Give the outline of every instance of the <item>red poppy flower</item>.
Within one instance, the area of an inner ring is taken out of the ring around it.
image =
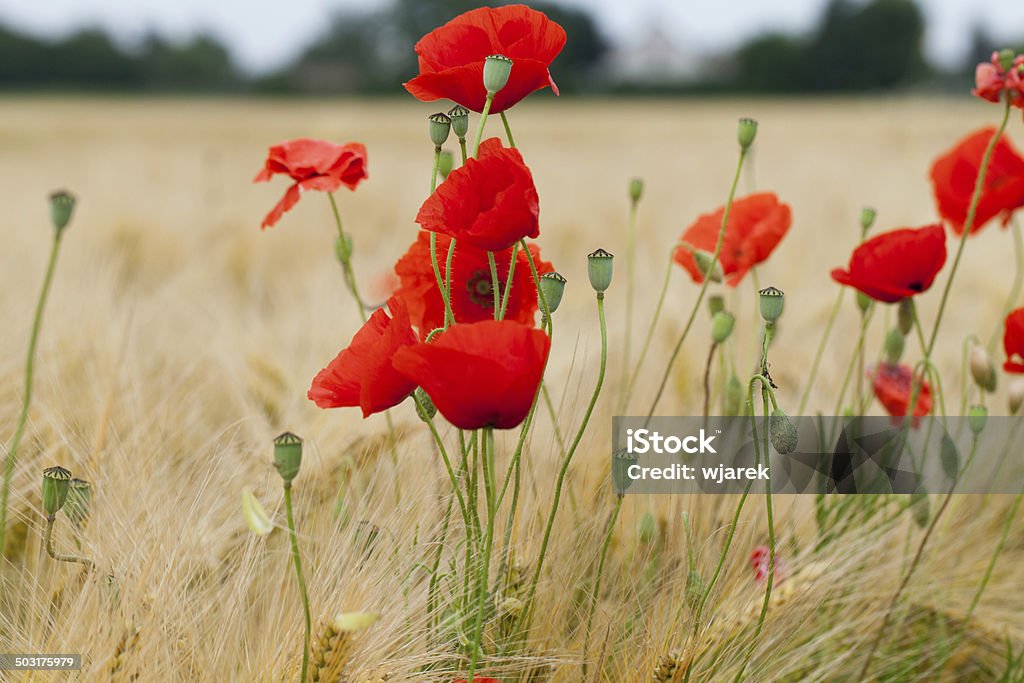
[[[999,102],[1005,90],[1013,106],[1024,108],[1024,76],[1022,72],[1024,68],[1024,55],[1017,56],[1013,61],[1009,69],[1004,69],[999,52],[993,52],[990,62],[977,64],[975,78],[976,82],[972,94],[993,103]]]
[[[550,347],[550,339],[543,331],[512,321],[489,320],[470,324],[457,324],[435,337],[433,341],[399,349],[394,356],[394,367],[417,384],[429,395],[439,412],[455,427],[470,430],[488,426],[504,429],[514,428],[524,420],[530,409],[542,378]]]
[[[503,147],[499,138],[491,138],[482,143],[477,158],[468,160],[464,166],[453,171],[420,208],[415,221],[425,229],[446,234],[481,249],[495,251],[505,249],[524,237],[536,238],[539,234],[539,200],[532,176],[518,149]]]
[[[514,61],[507,84],[496,95],[490,111],[496,113],[506,110],[533,92],[550,86],[557,96],[558,90],[549,72],[549,66],[565,45],[566,34],[563,28],[544,14],[523,5],[508,5],[496,8],[485,7],[469,11],[424,36],[415,46],[421,74],[404,84],[408,92],[422,102],[446,98],[477,112],[482,112],[486,98],[483,77],[484,62],[489,55],[501,54]]]
[[[352,191],[367,175],[367,152],[365,146],[359,143],[340,145],[325,141],[302,138],[288,141],[271,147],[263,169],[254,177],[254,182],[268,181],[276,174],[288,175],[294,181],[282,198],[266,216],[261,225],[263,229],[276,224],[283,214],[297,204],[303,190],[313,190],[332,192],[344,185]]]
[[[395,406],[411,394],[417,385],[395,370],[392,364],[392,356],[400,349],[414,345],[418,340],[411,326],[407,309],[403,300],[392,297],[387,304],[391,317],[382,309],[376,310],[347,346],[313,380],[308,396],[319,408],[361,407],[364,417]]]
[[[424,337],[432,330],[444,326],[444,303],[438,288],[430,256],[430,233],[421,230],[417,239],[395,265],[395,271],[401,283],[395,294],[407,303],[413,325],[418,327]],[[494,318],[492,279],[486,252],[458,241],[452,259],[452,308],[457,322],[477,322]],[[527,256],[520,248],[517,253],[512,285],[504,319],[532,326],[539,308],[536,290]],[[495,252],[500,288],[503,292],[507,279],[512,249]],[[437,235],[437,250],[439,266],[443,278],[446,274],[446,259],[451,239],[444,235]],[[534,244],[528,244],[539,273],[552,272],[552,264],[540,259],[540,249]]]
[[[1004,347],[1007,359],[1003,366],[1005,371],[1016,374],[1024,374],[1024,308],[1019,308],[1008,314],[1004,324]]]
[[[866,241],[856,248],[852,255],[847,269],[834,269],[831,273],[832,278],[840,284],[852,286],[875,300],[887,303],[893,303],[926,291],[931,285],[944,264],[947,256],[944,228],[938,224],[917,228],[902,228],[880,234]]]
[[[759,545],[752,552],[749,558],[754,572],[754,578],[757,583],[761,583],[765,581],[768,575],[771,562],[771,551],[768,545]],[[774,583],[779,583],[784,579],[787,572],[787,567],[785,562],[777,551],[774,560]]]
[[[883,363],[867,374],[872,380],[875,396],[897,423],[907,414],[912,388],[912,372],[910,367],[904,364]],[[930,387],[927,381],[923,380],[918,394],[913,423],[915,427],[919,424],[919,418],[930,413],[932,409],[932,401]]]
[[[996,131],[994,127],[987,127],[968,135],[933,163],[930,176],[939,213],[951,226],[958,235],[962,233],[984,153]],[[1024,205],[1024,161],[1005,136],[1001,136],[994,147],[972,228],[972,234],[998,215],[1002,215],[1004,226],[1008,223],[1012,212]]]
[[[774,193],[766,192],[751,195],[733,202],[719,259],[719,263],[729,285],[735,287],[750,269],[767,259],[788,231],[791,224],[791,211],[788,205],[780,202]],[[697,249],[714,253],[725,209],[721,207],[712,213],[701,215],[683,234],[680,241],[685,242]],[[695,282],[703,282],[703,272],[697,267],[692,251],[681,246],[675,253],[675,261],[688,271]]]

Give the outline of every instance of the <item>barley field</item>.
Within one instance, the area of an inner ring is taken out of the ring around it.
[[[0,291],[0,433],[7,444],[21,406],[25,349],[52,234],[46,196],[63,187],[79,197],[75,217],[66,234],[41,337],[32,410],[15,473],[7,544],[0,567],[0,652],[83,653],[82,673],[40,672],[0,679],[43,681],[298,681],[304,626],[270,440],[287,429],[305,438],[305,460],[293,492],[313,612],[314,657],[326,661],[322,681],[451,681],[465,674],[450,641],[433,638],[426,618],[429,566],[436,554],[451,486],[411,403],[391,411],[399,439],[392,456],[381,415],[362,420],[355,410],[320,411],[305,397],[311,379],[349,340],[360,324],[334,254],[334,227],[328,201],[311,193],[271,231],[258,228],[285,183],[252,184],[270,145],[295,136],[366,143],[370,177],[355,193],[338,192],[341,215],[355,243],[355,273],[368,300],[383,301],[393,285],[391,266],[415,238],[414,217],[429,188],[432,153],[425,120],[436,107],[397,100],[283,101],[8,97],[0,100],[0,192],[2,196]],[[619,256],[608,300],[609,379],[572,466],[537,596],[536,619],[517,649],[493,656],[481,673],[505,681],[683,681],[731,681],[743,670],[749,681],[854,681],[923,531],[909,513],[850,528],[819,551],[813,498],[777,496],[774,530],[790,576],[776,588],[760,637],[751,637],[765,591],[753,582],[748,557],[768,533],[762,499],[748,501],[699,633],[693,633],[692,585],[713,573],[737,500],[729,496],[627,496],[613,533],[592,622],[587,626],[595,568],[615,496],[609,481],[610,417],[619,413],[624,337],[631,333],[633,362],[654,310],[672,244],[695,217],[724,203],[736,161],[736,119],[747,115],[759,121],[758,140],[739,193],[770,188],[793,207],[793,227],[756,280],[786,291],[786,314],[771,353],[779,400],[795,415],[809,364],[837,291],[829,276],[858,242],[861,206],[878,209],[877,231],[937,220],[926,172],[933,158],[969,131],[992,122],[993,111],[971,99],[666,100],[577,100],[539,95],[510,112],[510,123],[541,194],[541,253],[568,279],[547,376],[560,425],[541,411],[525,454],[519,509],[508,532],[508,574],[528,576],[536,557],[559,463],[558,438],[576,432],[596,377],[601,342],[585,254],[601,247]],[[1024,525],[1019,512],[976,609],[970,606],[1002,533],[1013,496],[956,496],[891,619],[872,668],[872,681],[1020,681],[1020,666],[1006,661],[1024,648]],[[959,404],[962,340],[972,332],[986,341],[997,327],[1015,263],[1009,233],[991,226],[969,242],[936,357],[950,406]],[[58,524],[54,544],[92,557],[96,571],[54,562],[41,546],[40,471],[58,463],[94,484],[91,518],[82,530]],[[627,414],[645,414],[698,289],[678,267]],[[700,314],[671,377],[659,414],[700,414],[709,317]],[[859,315],[848,293],[805,413],[831,413],[857,337]],[[724,296],[738,318],[732,353],[742,373],[757,363],[757,298],[749,277]],[[647,184],[639,207],[635,301],[626,298],[627,182],[634,176]],[[265,538],[249,533],[239,499],[244,487],[251,488],[278,527]],[[505,585],[487,625],[491,640],[520,603],[515,580]],[[334,614],[378,612],[380,620],[354,635],[330,634]],[[868,336],[868,354],[877,355],[885,330],[881,317]],[[1007,414],[1005,381],[989,403],[992,414]],[[497,435],[499,460],[514,451],[515,433]],[[439,556],[446,567],[462,550],[451,536]],[[922,300],[921,318],[932,321],[938,296]],[[1019,148],[1024,140],[1019,124],[1007,133]]]

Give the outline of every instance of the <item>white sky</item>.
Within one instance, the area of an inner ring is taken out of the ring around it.
[[[281,65],[301,51],[320,31],[335,8],[377,7],[385,0],[0,0],[0,23],[44,35],[58,35],[78,27],[92,25],[108,28],[123,40],[132,41],[152,29],[171,38],[184,38],[199,30],[211,31],[227,43],[237,61],[249,71],[262,71]],[[641,37],[656,23],[682,43],[700,52],[730,47],[749,35],[768,29],[800,30],[812,26],[826,0],[590,0],[559,0],[566,4],[591,8],[605,33],[615,41]],[[930,57],[943,64],[957,63],[968,43],[971,27],[980,22],[997,39],[1009,40],[1024,37],[1024,0],[918,0],[928,17],[927,51]]]

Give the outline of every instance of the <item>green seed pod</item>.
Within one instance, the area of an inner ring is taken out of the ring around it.
[[[759,303],[761,315],[765,322],[772,323],[779,319],[783,311],[784,305],[784,294],[781,290],[770,286],[759,291]]]
[[[887,361],[891,364],[897,364],[901,359],[905,346],[905,338],[899,329],[893,328],[886,335],[884,347]]]
[[[769,420],[769,429],[771,442],[774,448],[779,454],[787,455],[796,450],[799,438],[798,433],[795,426],[786,414],[780,409],[776,409],[772,414]]]
[[[860,223],[862,230],[862,234],[866,234],[868,230],[872,227],[878,214],[874,208],[865,206],[861,209]]]
[[[970,371],[975,382],[981,389],[990,393],[995,391],[997,383],[997,375],[994,363],[984,347],[980,345],[974,345],[971,351],[970,358]]]
[[[639,178],[634,178],[629,181],[628,191],[631,202],[635,204],[639,202],[643,194],[644,186],[644,181]]]
[[[720,261],[715,260],[713,254],[701,249],[694,249],[693,254],[696,265],[703,276],[709,279],[713,282],[721,282],[723,277]],[[712,269],[712,263],[714,263],[714,267]]]
[[[943,434],[940,446],[940,463],[944,472],[949,479],[954,480],[958,477],[960,469],[960,456],[956,445],[948,434]]]
[[[755,139],[758,125],[756,120],[748,118],[742,118],[739,120],[738,133],[738,140],[740,145],[743,150],[747,150],[751,146]]]
[[[713,295],[708,297],[708,306],[710,314],[713,318],[717,313],[725,310],[725,305],[724,298],[720,295]]]
[[[736,416],[741,413],[744,397],[744,388],[742,383],[734,373],[728,380],[723,401],[723,412],[725,416]]]
[[[274,439],[274,458],[275,466],[286,485],[290,485],[293,479],[298,475],[302,458],[302,439],[291,432],[285,432]]]
[[[436,113],[428,116],[429,126],[429,136],[436,148],[440,148],[446,141],[449,136],[451,125],[451,120],[445,113]]]
[[[856,303],[859,310],[863,315],[872,306],[872,300],[869,296],[858,290],[856,293]]]
[[[447,114],[451,122],[452,130],[459,139],[464,139],[468,133],[469,127],[469,110],[461,105],[456,105],[449,110]]]
[[[988,411],[986,407],[982,405],[974,405],[969,408],[968,413],[968,422],[971,432],[976,436],[980,434],[984,429],[986,425],[988,416]]]
[[[607,289],[611,283],[613,271],[613,255],[603,249],[598,249],[588,255],[588,276],[593,289],[599,294],[603,294]]]
[[[543,303],[547,303],[548,313],[554,313],[558,308],[563,297],[566,283],[566,279],[558,273],[553,271],[540,275],[540,289],[543,294],[544,302],[538,302],[542,311],[544,307]]]
[[[346,232],[343,236],[339,235],[335,240],[335,251],[338,261],[343,265],[347,264],[350,260],[353,254],[354,245],[352,237]]]
[[[41,495],[43,508],[49,519],[54,516],[65,504],[70,486],[71,472],[63,467],[56,466],[44,469],[42,478]]]
[[[914,323],[914,304],[912,298],[903,298],[898,305],[898,326],[899,330],[904,336],[908,335],[912,331]]]
[[[637,463],[638,459],[635,455],[630,453],[624,448],[617,451],[613,454],[612,475],[613,483],[615,490],[618,495],[623,495],[630,487],[633,483],[633,479],[629,478],[628,471],[631,466]]]
[[[88,518],[91,506],[91,498],[92,494],[90,482],[84,480],[75,478],[70,481],[68,493],[63,510],[68,518],[76,525],[82,525]]]
[[[437,412],[436,407],[430,397],[421,387],[417,387],[414,392],[417,414],[423,422],[429,422],[433,419]]]
[[[513,66],[513,61],[509,58],[500,54],[495,54],[487,57],[485,61],[483,72],[483,82],[486,92],[492,95],[502,90],[507,83]]]
[[[711,330],[712,341],[716,344],[722,344],[728,339],[734,329],[735,319],[731,313],[724,311],[720,311],[715,313],[712,319]]]
[[[51,194],[49,198],[50,202],[51,218],[53,224],[58,233],[62,232],[70,222],[75,206],[76,200],[74,196],[67,191],[61,190]]]
[[[1007,48],[999,51],[998,58],[1000,65],[1004,71],[1010,70],[1016,57],[1014,50]]]
[[[442,178],[447,178],[453,169],[454,167],[454,158],[451,152],[444,149],[439,156],[438,169],[439,173]]]

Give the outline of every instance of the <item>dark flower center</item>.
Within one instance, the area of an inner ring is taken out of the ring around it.
[[[486,270],[480,269],[473,272],[466,284],[466,290],[470,300],[483,308],[492,311],[494,310],[494,291],[490,272]],[[499,295],[501,294],[500,285],[499,283]]]

